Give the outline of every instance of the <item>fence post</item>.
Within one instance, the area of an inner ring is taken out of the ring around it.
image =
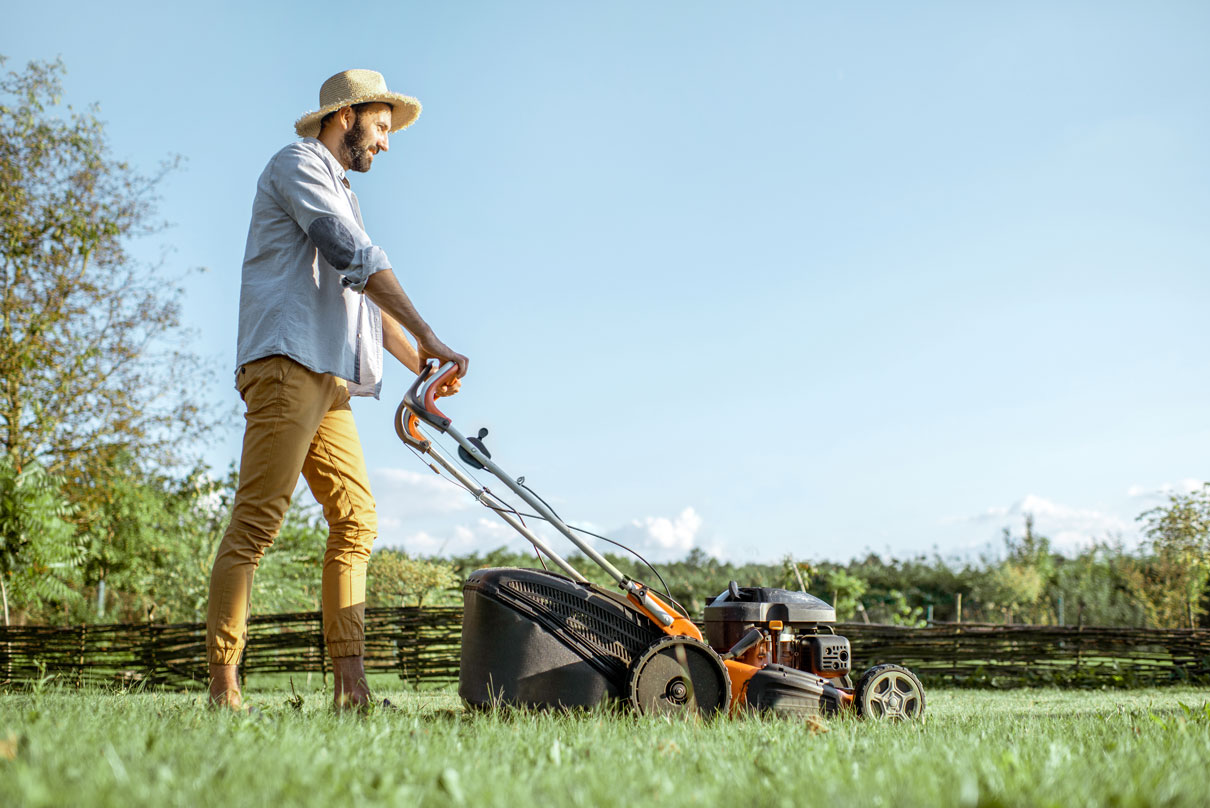
[[[413,689],[419,689],[421,677],[420,662],[421,638],[422,623],[424,619],[422,601],[418,601],[416,609],[412,642],[410,647],[412,654],[412,677],[411,682]]]
[[[82,623],[80,626],[80,637],[78,653],[78,663],[75,685],[78,690],[83,686],[83,676],[85,660],[86,640],[86,633],[87,625]]]
[[[320,660],[322,684],[325,691],[327,687],[327,681],[326,648],[323,630],[323,615],[321,610],[317,616],[319,622],[318,637],[318,645]]]
[[[397,620],[395,636],[397,665],[399,666],[399,674],[402,682],[407,682],[406,654],[405,634],[404,608],[401,603],[400,607],[395,607]]]
[[[145,674],[148,685],[153,683],[158,665],[153,618],[156,605],[152,604],[147,611],[145,647],[145,665],[147,669]]]
[[[958,592],[956,595],[956,616],[955,623],[962,624],[962,593]]]

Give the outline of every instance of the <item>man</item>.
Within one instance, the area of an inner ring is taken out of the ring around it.
[[[219,547],[211,575],[207,639],[212,704],[240,707],[237,666],[244,646],[253,575],[261,557],[279,531],[300,472],[321,505],[330,530],[322,573],[323,629],[335,676],[336,707],[364,707],[370,701],[363,665],[365,573],[378,525],[363,455],[349,405],[350,395],[379,395],[384,348],[415,374],[428,359],[457,362],[461,379],[469,361],[443,344],[418,314],[396,278],[386,254],[365,233],[357,199],[349,187],[345,171],[369,172],[377,154],[388,151],[390,134],[411,124],[421,112],[418,100],[389,91],[379,72],[351,69],[329,78],[320,89],[320,109],[301,117],[294,126],[300,139],[275,154],[258,180],[242,272],[236,386],[247,407],[240,472],[231,521]],[[460,382],[454,380],[442,393],[455,393]],[[416,339],[415,347],[405,338],[404,329]]]

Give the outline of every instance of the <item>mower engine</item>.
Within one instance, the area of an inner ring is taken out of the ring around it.
[[[751,644],[733,658],[759,667],[769,664],[776,664],[811,673],[826,679],[835,679],[840,686],[850,686],[845,680],[850,672],[851,654],[848,640],[835,634],[830,625],[836,621],[834,608],[819,598],[806,593],[763,587],[737,587],[733,581],[731,587],[712,600],[705,610],[705,639],[720,655],[731,651],[746,636],[752,636]]]
[[[832,606],[810,594],[766,587],[739,587],[734,581],[705,607],[705,640],[722,656],[730,671],[733,685],[735,701],[758,711],[770,711],[797,717],[833,714],[850,701],[851,648],[847,639],[834,633],[835,611]]]

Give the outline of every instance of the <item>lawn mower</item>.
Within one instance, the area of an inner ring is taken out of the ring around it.
[[[627,576],[584,539],[520,478],[509,476],[490,458],[484,428],[466,438],[436,406],[436,391],[458,371],[455,364],[427,365],[407,392],[395,415],[396,434],[438,474],[445,473],[526,539],[563,573],[525,568],[477,569],[465,583],[459,694],[471,706],[511,705],[559,708],[585,707],[621,700],[639,713],[712,715],[763,712],[802,719],[849,711],[872,718],[910,719],[922,716],[926,702],[920,681],[904,666],[885,664],[870,668],[853,685],[850,642],[834,632],[835,608],[804,592],[731,583],[705,606],[705,634],[669,594],[657,595],[649,586]],[[620,592],[590,582],[524,521],[531,516],[545,521],[615,580]],[[488,471],[537,513],[522,514],[475,479],[470,469]],[[427,434],[427,427],[449,436],[458,444],[457,460],[446,455]]]

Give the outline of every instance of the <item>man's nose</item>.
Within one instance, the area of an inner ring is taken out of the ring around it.
[[[381,151],[389,151],[389,136],[385,134],[380,137],[379,143],[379,147]]]

